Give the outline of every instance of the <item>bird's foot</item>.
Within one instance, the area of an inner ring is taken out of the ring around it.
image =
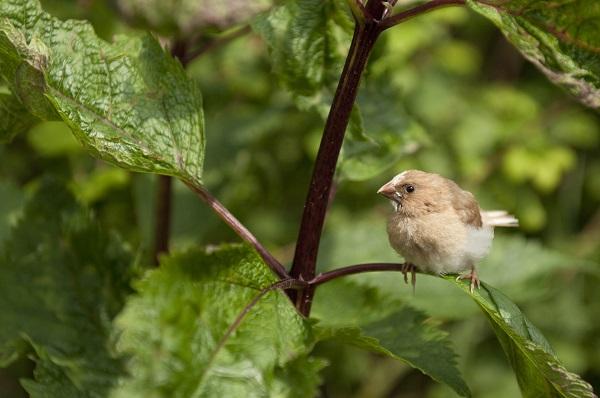
[[[474,287],[480,288],[480,281],[478,277],[477,273],[475,269],[471,269],[471,272],[468,274],[460,275],[455,279],[458,281],[464,279],[469,279],[471,283],[470,286],[470,292],[472,295],[474,291]]]
[[[404,280],[407,285],[408,283],[408,274],[410,271],[411,275],[411,286],[412,284],[413,293],[414,295],[416,283],[416,270],[417,270],[415,265],[411,263],[404,263],[402,268],[401,271],[404,277]]]

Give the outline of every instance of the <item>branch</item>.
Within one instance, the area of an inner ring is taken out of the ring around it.
[[[307,280],[314,278],[319,244],[338,158],[356,95],[361,75],[367,60],[368,55],[378,35],[376,24],[364,25],[357,24],[350,49],[324,130],[306,199],[291,272],[292,277]],[[303,315],[308,315],[314,291],[308,289],[302,292],[303,298],[296,300],[298,308]]]
[[[248,313],[260,300],[263,297],[270,292],[277,289],[299,289],[306,286],[306,282],[302,282],[294,279],[285,279],[274,283],[258,292],[258,293],[242,310],[237,316],[228,328],[214,350],[209,361],[211,363],[215,356],[225,344],[234,331],[239,327],[244,318]]]
[[[152,256],[153,265],[158,266],[159,262],[159,255],[169,251],[169,241],[170,235],[172,192],[172,177],[163,175],[157,177],[158,186],[155,209],[155,234],[154,246]]]
[[[290,279],[290,277],[285,269],[282,265],[258,240],[232,213],[209,192],[204,187],[193,185],[192,183],[183,181],[184,183],[215,211],[220,218],[229,226],[230,226],[237,235],[252,246],[259,254],[272,271],[282,279]]]
[[[415,16],[440,8],[448,6],[457,5],[464,5],[466,0],[434,0],[415,7],[398,13],[383,20],[380,24],[381,31],[387,29]]]
[[[226,34],[224,34],[209,42],[204,44],[193,50],[191,50],[183,57],[182,62],[189,63],[198,57],[202,55],[207,52],[220,47],[230,42],[251,32],[251,27],[247,25],[234,31]]]
[[[361,0],[346,0],[357,23],[362,25],[366,22],[364,21],[372,19],[370,15],[366,10]]]
[[[358,86],[369,55],[381,30],[378,25],[387,10],[381,0],[369,0],[365,7],[366,11],[372,17],[363,24],[357,23],[355,27],[353,38],[324,129],[311,180],[305,204],[292,267],[290,274],[293,278],[307,280],[315,278],[315,273],[318,250],[337,162],[350,116],[357,94]],[[290,292],[290,299],[295,300],[298,310],[304,315],[308,317],[314,293],[314,288],[310,287],[299,292]]]
[[[406,272],[406,264],[394,263],[368,263],[364,264],[361,264],[344,267],[320,274],[308,282],[312,286],[317,286],[337,278],[349,275],[369,272],[388,271],[398,271],[404,273]]]
[[[169,249],[170,232],[170,228],[172,212],[172,176],[160,175],[157,178],[158,184],[156,196],[155,215],[154,246],[152,250],[152,261],[155,266],[159,266],[159,256],[163,253],[168,253]],[[188,49],[187,42],[179,40],[172,43],[171,51],[171,55],[179,60],[184,68],[188,65],[185,60]]]

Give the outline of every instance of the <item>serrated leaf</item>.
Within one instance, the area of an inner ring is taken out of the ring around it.
[[[568,371],[562,364],[541,332],[532,324],[512,301],[499,291],[484,283],[472,295],[469,291],[469,283],[464,281],[458,281],[452,276],[447,276],[446,279],[454,283],[469,295],[481,308],[489,319],[493,329],[516,375],[519,386],[524,397],[566,397],[573,398],[588,397],[592,398],[596,397],[591,386],[577,375]]]
[[[31,115],[14,95],[0,93],[0,143],[10,142],[14,136],[27,130],[36,123],[36,118]]]
[[[243,0],[232,0],[225,2],[218,0],[184,0],[174,1],[152,0],[119,0],[117,3],[122,13],[130,20],[166,35],[173,35],[181,37],[187,37],[200,31],[212,28],[222,30],[239,23],[247,21],[259,13],[264,11],[273,4],[271,0],[255,0],[250,2]]]
[[[319,358],[312,356],[304,356],[296,359],[283,368],[276,369],[276,376],[271,397],[305,398],[315,396],[318,389],[322,382],[320,375],[320,371],[327,365],[327,362]]]
[[[345,3],[331,0],[288,0],[284,4],[257,18],[251,25],[254,31],[260,35],[268,46],[273,71],[284,88],[290,92],[299,109],[316,111],[322,118],[326,119],[332,102],[336,84],[340,76],[351,40],[353,22]],[[363,128],[358,108],[354,108],[348,129],[362,135]]]
[[[37,1],[7,0],[0,3],[0,72],[12,91],[18,96],[32,114],[46,120],[53,119],[56,113],[69,125],[78,139],[96,156],[131,170],[168,174],[198,183],[201,178],[205,144],[201,95],[196,85],[187,78],[181,65],[165,53],[156,40],[149,36],[131,38],[120,36],[109,44],[96,36],[90,24],[78,21],[61,21],[42,11]]]
[[[330,0],[295,0],[273,9],[270,13],[260,16],[253,22],[252,27],[265,41],[269,48],[273,69],[283,85],[296,96],[313,97],[321,96],[320,90],[324,87],[329,87],[337,81],[350,43],[350,33],[353,25],[344,4]]]
[[[376,83],[365,85],[358,96],[359,114],[357,105],[352,115],[352,119],[361,118],[353,125],[352,120],[343,145],[341,158],[339,164],[339,173],[342,178],[354,181],[362,181],[370,179],[380,174],[396,164],[400,159],[414,152],[427,142],[427,137],[424,130],[405,110],[401,105],[401,100],[395,90],[386,85]],[[362,117],[368,121],[368,128],[362,128]]]
[[[64,397],[85,397],[100,396],[108,391],[122,369],[120,360],[111,352],[109,343],[111,320],[120,310],[125,296],[130,292],[129,283],[131,257],[114,236],[105,232],[75,202],[72,195],[60,184],[55,182],[44,182],[26,206],[23,215],[0,251],[0,357],[3,366],[13,361],[29,346],[33,348],[37,365],[34,380],[25,381],[23,385],[33,397],[59,396]]]
[[[276,281],[257,255],[246,246],[222,246],[208,253],[200,250],[192,250],[163,259],[160,267],[137,285],[139,295],[131,299],[117,321],[120,330],[119,348],[132,357],[128,367],[132,377],[125,380],[112,396],[119,397],[260,397],[275,395],[295,396],[290,389],[281,388],[285,380],[310,379],[308,396],[314,396],[319,365],[314,363],[310,368],[298,369],[307,364],[304,358],[312,346],[313,339],[309,323],[298,314],[285,294],[278,290],[267,293],[246,315],[233,331],[228,330],[245,307],[266,287]]]
[[[494,22],[527,59],[537,66],[550,80],[566,88],[584,104],[597,109],[600,109],[600,63],[598,55],[600,51],[600,4],[595,0],[564,0],[554,1],[551,6],[547,1],[531,0],[468,0],[467,4],[476,11]]]
[[[314,110],[325,120],[329,113],[336,84],[340,76],[350,42],[353,24],[346,5],[341,2],[313,0],[288,1],[288,2],[256,20],[252,26],[264,39],[270,50],[270,58],[275,74],[286,89],[291,92],[298,107],[302,110]],[[421,127],[407,116],[396,104],[395,95],[380,88],[366,87],[359,94],[358,105],[354,106],[348,127],[340,163],[340,176],[355,181],[369,179],[390,167],[404,155],[414,151],[423,141],[424,133]],[[363,115],[367,123],[367,130],[363,125]],[[384,104],[380,98],[385,98]]]
[[[344,281],[335,281],[319,287],[316,297],[313,314],[320,321],[315,327],[318,339],[333,339],[342,343],[349,344],[399,360],[421,371],[436,380],[449,386],[461,396],[470,396],[469,389],[456,366],[456,355],[452,350],[446,333],[427,322],[425,314],[397,301],[386,299],[375,289]]]

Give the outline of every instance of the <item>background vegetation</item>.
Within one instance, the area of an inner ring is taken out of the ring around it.
[[[491,23],[466,8],[448,8],[416,18],[384,33],[371,55],[358,101],[362,111],[363,134],[357,127],[344,147],[336,184],[336,195],[327,219],[319,260],[320,271],[362,262],[400,261],[387,242],[384,223],[391,206],[374,192],[392,176],[403,169],[418,168],[447,175],[475,194],[485,209],[507,208],[522,221],[518,231],[498,231],[492,253],[480,267],[480,278],[507,294],[544,333],[567,368],[600,389],[600,149],[600,117],[554,85],[514,49]],[[268,46],[255,32],[245,28],[234,40],[221,40],[271,3],[230,2],[232,9],[251,7],[238,14],[216,12],[205,20],[185,21],[192,12],[178,14],[148,7],[143,0],[122,2],[45,0],[42,7],[59,18],[89,19],[98,35],[108,40],[118,33],[133,33],[149,26],[163,39],[195,34],[203,52],[188,65],[188,74],[202,91],[206,125],[207,150],[203,180],[207,187],[287,265],[291,262],[304,199],[331,95],[328,90],[292,95],[271,65]],[[152,258],[156,176],[132,173],[88,156],[63,122],[44,122],[33,126],[0,149],[0,239],[5,240],[24,211],[24,201],[50,176],[66,180],[78,201],[91,209],[102,228],[113,230],[127,241],[141,273]],[[406,302],[428,314],[428,321],[446,330],[459,357],[459,366],[475,397],[519,397],[518,385],[493,331],[474,303],[454,287],[437,278],[419,276],[415,296],[399,274],[375,273],[351,277],[316,296],[315,311],[326,314],[326,306],[355,285],[367,287],[366,294]],[[451,389],[392,359],[336,343],[317,344],[314,352],[330,364],[323,369],[322,397],[450,397]],[[174,185],[171,249],[176,252],[195,246],[238,241],[234,234],[180,182]],[[17,379],[31,376],[32,362],[23,359],[0,371],[0,397],[25,396]],[[340,57],[348,51],[350,32],[342,23],[331,29],[338,40],[328,42],[335,75],[323,79],[335,83],[341,69]],[[99,292],[116,311],[122,298]],[[67,207],[59,193],[48,192],[49,197]],[[113,261],[124,261],[117,252]],[[254,31],[265,29],[255,22]]]

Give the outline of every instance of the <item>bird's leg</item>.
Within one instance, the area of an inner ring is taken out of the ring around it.
[[[411,283],[413,290],[413,295],[415,291],[416,281],[416,266],[413,264],[408,262],[403,264],[401,271],[404,277],[404,280],[407,285],[408,283],[408,272],[412,273],[411,274]]]
[[[480,281],[474,266],[472,268],[471,266],[471,271],[469,274],[459,275],[456,279],[457,281],[463,279],[470,279],[471,282],[470,287],[470,293],[472,294],[474,291],[474,287],[480,288]]]

